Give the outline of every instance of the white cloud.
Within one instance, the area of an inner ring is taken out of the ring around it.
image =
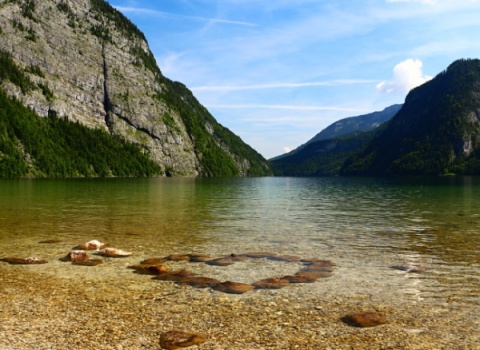
[[[424,75],[422,71],[423,65],[422,61],[415,59],[408,59],[396,65],[393,70],[393,76],[391,81],[383,81],[376,86],[379,91],[386,93],[408,93],[412,89],[430,80],[433,77]]]
[[[287,146],[283,148],[284,153],[288,153],[291,152],[292,149],[289,147]]]

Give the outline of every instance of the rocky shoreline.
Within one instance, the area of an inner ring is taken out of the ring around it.
[[[304,293],[311,285],[293,286],[279,290],[257,290],[241,295],[226,294],[210,289],[200,289],[165,281],[153,283],[147,276],[114,276],[101,282],[85,278],[65,278],[46,273],[34,266],[2,265],[0,271],[0,296],[1,300],[0,325],[0,350],[36,349],[110,349],[115,350],[138,349],[161,349],[160,340],[163,333],[175,330],[205,334],[206,342],[191,349],[423,349],[480,349],[478,310],[459,303],[447,304],[433,308],[429,304],[407,303],[401,306],[375,302],[362,295],[355,296],[336,293],[334,283],[323,284],[321,293]],[[365,328],[352,327],[341,320],[346,314],[375,310],[385,315],[389,322],[381,326]],[[99,268],[75,266],[79,269]]]

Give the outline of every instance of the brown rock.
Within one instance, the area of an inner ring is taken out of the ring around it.
[[[135,265],[129,266],[127,267],[133,269],[138,273],[143,274],[158,275],[166,272],[170,269],[162,265],[158,264],[138,264],[140,265]]]
[[[89,259],[88,255],[85,251],[81,250],[75,250],[70,252],[63,258],[60,260],[67,261],[78,262],[85,261]]]
[[[249,258],[248,256],[241,254],[239,255],[235,254],[231,254],[228,256],[227,257],[231,259],[235,262],[242,262],[248,260]]]
[[[161,334],[160,341],[160,346],[164,349],[174,350],[177,349],[184,348],[204,343],[207,339],[206,336],[200,333],[190,333],[182,331],[177,330],[173,330],[168,332]]]
[[[376,312],[372,312],[368,311],[369,312],[364,312],[356,314],[352,314],[341,318],[341,321],[351,326],[360,327],[372,327],[377,326],[388,323],[388,320],[381,314]]]
[[[149,265],[156,265],[161,264],[168,260],[165,258],[156,257],[152,258],[149,258],[144,260],[140,262],[140,264]]]
[[[242,294],[251,290],[255,287],[249,284],[226,281],[227,282],[220,283],[213,286],[212,285],[212,289],[222,292],[232,294]]]
[[[39,259],[35,257],[20,258],[12,257],[4,257],[6,258],[1,258],[0,261],[2,261],[6,262],[10,264],[44,264],[48,262],[45,260]]]
[[[166,257],[164,258],[171,261],[175,261],[188,260],[190,259],[190,255],[186,254],[173,254]]]
[[[84,250],[98,250],[105,247],[107,245],[97,240],[93,240],[88,242],[87,242],[79,246],[78,248]]]
[[[276,261],[293,262],[297,262],[301,260],[302,259],[298,256],[288,255],[280,255],[276,256],[270,256],[269,259]]]
[[[165,272],[160,274],[153,278],[155,279],[167,281],[181,281],[198,275],[194,273],[183,269],[181,270],[171,271]]]
[[[260,289],[279,289],[285,287],[289,285],[289,281],[285,279],[281,278],[268,278],[256,282],[252,284],[255,288]]]
[[[211,287],[221,282],[220,280],[213,278],[206,277],[200,276],[194,276],[177,281],[177,283],[181,284],[185,284],[198,288],[204,288]]]
[[[231,258],[227,257],[225,258],[220,258],[207,261],[206,263],[210,265],[221,266],[226,266],[234,264],[234,262]]]
[[[89,258],[89,259],[81,261],[72,261],[72,265],[89,266],[96,266],[104,262],[103,261],[102,259]]]
[[[288,275],[281,278],[290,282],[288,283],[313,283],[318,279],[316,276],[312,275]]]
[[[98,254],[107,257],[127,257],[132,255],[132,253],[120,249],[114,248],[104,248],[99,251]]]
[[[208,261],[212,259],[209,255],[199,254],[190,254],[189,257],[190,262],[204,262]]]

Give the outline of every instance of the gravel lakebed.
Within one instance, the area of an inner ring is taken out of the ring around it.
[[[480,328],[479,305],[441,296],[423,298],[419,285],[433,284],[429,279],[423,280],[420,274],[389,270],[386,261],[385,276],[378,276],[378,271],[365,264],[354,263],[348,258],[337,257],[333,276],[319,279],[316,283],[292,284],[279,290],[253,290],[243,294],[227,294],[208,288],[195,288],[166,281],[153,280],[152,276],[138,274],[126,267],[139,263],[142,257],[133,256],[126,258],[106,258],[103,264],[96,266],[76,266],[54,259],[43,265],[11,265],[0,262],[0,350],[39,349],[161,349],[159,341],[161,334],[173,330],[201,333],[207,337],[207,342],[190,349],[450,349],[480,349]],[[209,266],[203,263],[165,262],[171,269],[186,268],[203,275],[223,280],[251,283],[258,279],[294,273],[299,267],[298,263],[273,262],[266,259],[253,259],[248,262],[238,262],[231,266]],[[365,328],[351,327],[340,320],[345,315],[365,311],[375,311],[385,315],[389,322],[381,326]]]

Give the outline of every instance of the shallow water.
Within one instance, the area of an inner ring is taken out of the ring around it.
[[[21,257],[35,256],[49,260],[49,264],[24,267],[66,278],[94,279],[98,283],[121,279],[130,284],[147,288],[160,282],[134,275],[126,266],[138,263],[145,258],[180,253],[202,253],[218,257],[233,253],[260,251],[334,260],[337,264],[335,275],[327,280],[290,289],[291,293],[313,296],[328,287],[329,293],[340,295],[363,295],[371,300],[388,304],[419,303],[432,306],[456,303],[462,307],[478,307],[480,303],[480,201],[480,179],[467,177],[447,177],[436,179],[406,179],[402,180],[333,178],[155,179],[0,180],[0,257],[10,256]],[[263,278],[295,273],[302,265],[261,259],[238,263],[228,267],[216,267],[203,264],[171,263],[172,268],[186,267],[199,273],[221,279],[250,283]],[[58,260],[73,248],[94,238],[115,247],[134,252],[133,256],[125,259],[105,259],[105,263],[96,267],[72,266]],[[391,265],[420,264],[429,268],[423,273],[409,273],[392,269]],[[38,243],[47,239],[59,239],[59,243],[47,244]],[[10,266],[0,262],[2,269]]]

